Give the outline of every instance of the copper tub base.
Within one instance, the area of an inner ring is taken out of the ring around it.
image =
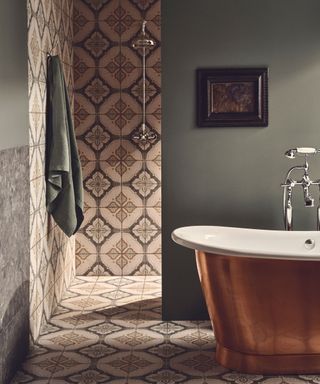
[[[216,361],[221,365],[227,368],[240,372],[255,374],[273,375],[286,374],[313,374],[320,373],[320,354],[300,354],[292,355],[294,354],[282,355],[253,355],[236,352],[224,347],[217,343],[216,352]]]
[[[216,361],[225,367],[241,372],[256,374],[313,374],[320,373],[320,261],[280,260],[217,255],[196,251],[196,256],[198,271],[209,314],[217,342]]]

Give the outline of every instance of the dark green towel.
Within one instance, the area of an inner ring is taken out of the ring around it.
[[[81,166],[77,148],[67,90],[61,64],[58,56],[53,56],[48,59],[47,100],[47,121],[46,144],[46,201],[48,213],[51,213],[56,222],[66,235],[70,237],[78,230],[83,220],[83,200],[82,177]]]

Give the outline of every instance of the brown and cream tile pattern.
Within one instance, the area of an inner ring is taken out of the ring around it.
[[[161,109],[160,0],[74,0],[74,51],[75,117],[76,131],[83,168],[86,212],[86,219],[76,240],[76,261],[77,275],[157,275],[161,273],[160,217],[161,213],[161,153],[160,149],[161,127]],[[147,66],[147,126],[156,133],[156,138],[153,142],[142,144],[134,141],[133,136],[141,124],[142,118],[142,53],[132,48],[132,43],[140,34],[141,24],[143,19],[147,20],[147,35],[156,41],[156,46],[147,52],[146,62]]]
[[[74,253],[75,255],[74,239],[69,240],[56,225],[46,212],[45,201],[45,155],[46,105],[47,52],[60,55],[71,101],[73,104],[73,22],[73,0],[28,0],[28,44],[29,84],[29,119],[30,123],[29,136],[30,166],[30,187],[31,191],[30,208],[30,246],[31,250],[30,315],[31,339],[35,341],[39,335],[41,326],[50,318],[53,310],[62,297],[64,291],[70,284],[75,274]],[[35,357],[36,361],[41,359],[40,355]]]
[[[36,384],[66,384],[70,383],[93,384],[101,383],[124,384],[172,384],[177,383],[200,384],[254,384],[258,383],[269,384],[288,384],[319,383],[319,377],[314,375],[288,376],[245,375],[230,371],[216,363],[214,356],[215,340],[209,321],[163,321],[161,314],[161,279],[156,276],[129,276],[125,277],[93,276],[76,277],[70,288],[64,295],[48,323],[42,326],[41,333],[37,343],[30,352],[29,357],[11,384],[31,383]]]

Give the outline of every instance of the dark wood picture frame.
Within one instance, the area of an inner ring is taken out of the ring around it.
[[[197,69],[197,123],[199,127],[264,127],[268,126],[268,68],[227,68]]]

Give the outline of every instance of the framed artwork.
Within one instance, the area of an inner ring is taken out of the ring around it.
[[[201,127],[256,127],[260,126],[264,127],[268,126],[268,68],[214,68],[210,69],[197,69],[197,124]]]

